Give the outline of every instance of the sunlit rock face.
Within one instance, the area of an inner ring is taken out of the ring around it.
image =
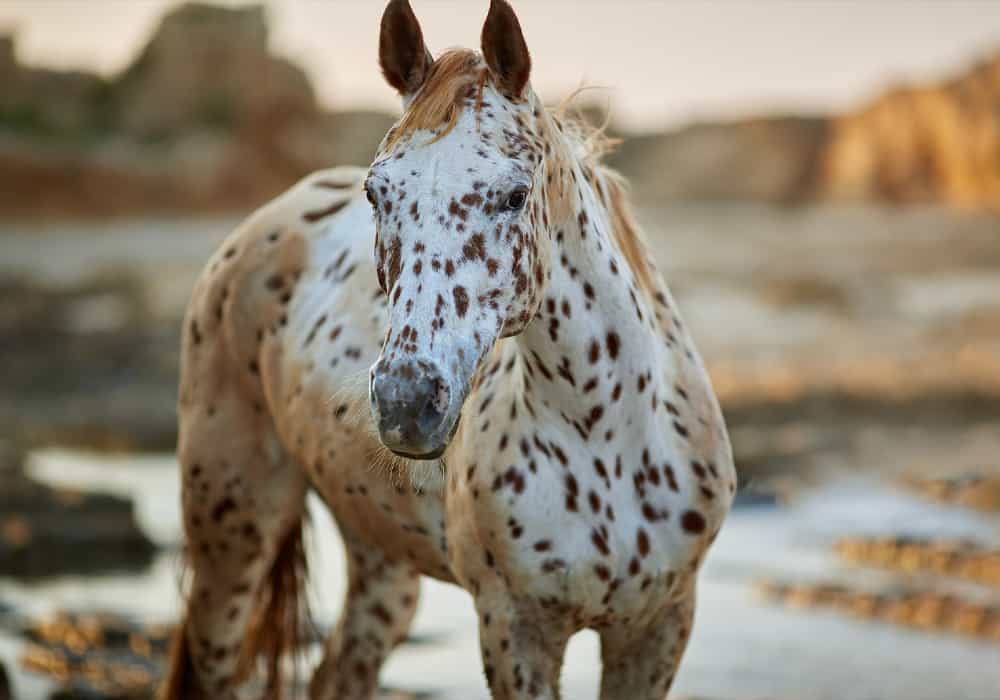
[[[918,202],[992,211],[1000,210],[1000,52],[959,75],[942,83],[893,88],[867,105],[838,116],[772,116],[697,124],[669,132],[628,137],[610,160],[633,180],[639,200],[652,203],[664,200],[831,201]]]
[[[858,111],[833,119],[830,139],[822,159],[821,190],[825,196],[837,199],[872,199],[902,202],[939,202],[966,208],[1000,210],[1000,51],[964,73],[941,84],[902,87],[893,90]]]

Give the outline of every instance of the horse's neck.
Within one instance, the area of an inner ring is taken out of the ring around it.
[[[662,376],[661,365],[666,360],[647,296],[638,290],[638,282],[627,261],[614,242],[614,222],[594,184],[584,177],[584,165],[574,160],[572,164],[577,176],[571,186],[571,214],[551,223],[551,274],[540,314],[516,340],[524,361],[534,369],[532,382],[544,406],[568,420],[582,436],[605,436],[615,423],[611,415],[638,414],[638,401],[648,408],[650,392],[636,397],[636,382],[659,382]],[[597,184],[603,175],[596,173],[592,182]]]

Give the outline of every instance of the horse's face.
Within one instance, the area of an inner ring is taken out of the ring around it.
[[[494,1],[483,32],[483,58],[466,51],[450,51],[433,64],[426,51],[415,19],[405,0],[391,2],[383,18],[380,53],[383,70],[389,82],[403,94],[406,110],[402,119],[387,136],[365,182],[376,220],[375,254],[379,284],[390,300],[389,326],[380,357],[370,371],[370,405],[384,446],[405,457],[429,459],[441,455],[454,433],[474,374],[499,337],[520,333],[538,310],[548,269],[541,173],[542,150],[538,134],[533,132],[535,102],[527,85],[530,60],[516,19],[506,3]]]

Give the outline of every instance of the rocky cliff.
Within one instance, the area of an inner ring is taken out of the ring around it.
[[[788,116],[759,118],[741,121],[697,124],[671,132],[639,135],[620,134],[621,143],[608,159],[609,163],[627,175],[639,200],[650,204],[670,200],[746,200],[782,203],[802,200],[813,193],[816,183],[817,168],[828,136],[829,124],[825,118]]]
[[[64,72],[24,66],[17,62],[14,36],[0,36],[0,132],[9,136],[47,138],[98,132],[111,126],[109,105],[111,93],[107,82],[96,76],[80,72]]]

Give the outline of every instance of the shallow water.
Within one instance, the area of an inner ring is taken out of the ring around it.
[[[888,575],[840,566],[830,550],[831,541],[844,535],[903,534],[963,537],[1000,543],[1000,526],[990,517],[928,505],[864,481],[838,483],[802,496],[789,506],[748,505],[735,508],[707,561],[701,580],[695,630],[674,690],[674,697],[888,700],[995,700],[1000,686],[1000,648],[961,639],[923,634],[813,611],[793,611],[766,606],[754,599],[751,582],[762,577],[796,581],[841,580],[878,586]],[[137,575],[62,578],[32,586],[0,580],[0,597],[23,611],[37,614],[57,609],[105,609],[134,614],[147,621],[170,620],[178,614],[178,473],[173,456],[110,457],[53,450],[34,453],[29,469],[39,478],[54,484],[133,496],[139,523],[155,541],[168,547],[149,570]],[[481,675],[475,616],[469,596],[455,587],[425,579],[413,633],[427,643],[404,646],[389,660],[382,682],[396,688],[432,691],[445,700],[488,698]],[[315,523],[310,537],[311,595],[318,622],[334,622],[344,587],[341,546],[329,516],[317,501],[311,502]],[[599,667],[598,637],[587,631],[574,637],[567,652],[563,687],[566,700],[596,698]],[[41,699],[46,683],[20,676],[15,679],[19,700]],[[0,654],[9,659],[18,646],[9,639],[0,639]]]

